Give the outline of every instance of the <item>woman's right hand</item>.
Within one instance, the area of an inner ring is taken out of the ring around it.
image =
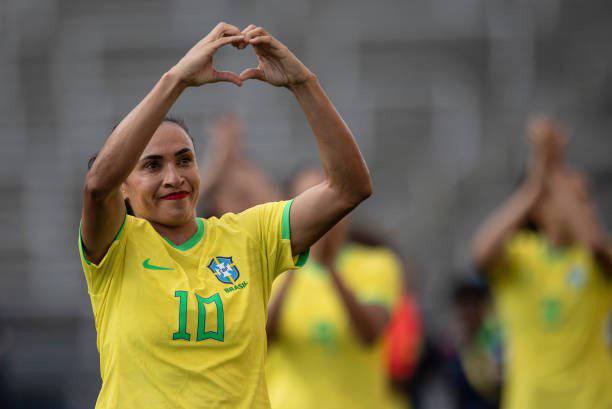
[[[189,50],[185,56],[171,69],[171,72],[177,76],[184,85],[189,86],[200,86],[208,83],[223,82],[232,82],[238,86],[242,86],[242,81],[238,75],[232,72],[226,71],[217,71],[213,65],[213,57],[215,52],[220,48],[228,44],[232,44],[237,47],[243,46],[244,36],[238,28],[232,25],[221,22],[205,37]]]

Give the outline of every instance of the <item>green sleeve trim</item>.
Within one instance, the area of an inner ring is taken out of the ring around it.
[[[298,259],[295,264],[297,268],[298,267],[303,267],[306,263],[308,260],[310,253],[310,248],[305,251],[298,256]]]
[[[291,236],[290,227],[290,210],[293,203],[295,199],[290,199],[285,205],[283,210],[281,230],[281,238],[284,240],[290,240]],[[297,260],[295,262],[295,267],[301,267],[305,265],[308,260],[310,252],[310,249],[308,249],[297,256]]]
[[[290,210],[293,203],[294,199],[290,199],[285,205],[283,212],[282,219],[282,223],[281,238],[284,239],[290,240]]]
[[[86,263],[86,264],[90,265],[94,264],[89,260],[87,258],[87,256],[85,252],[85,248],[83,244],[82,237],[82,219],[79,224],[79,244],[83,260],[84,259]],[[116,235],[113,241],[113,242],[119,239],[120,236],[124,228],[126,221],[127,217],[127,213],[124,213],[124,218],[119,230]]]
[[[162,236],[166,242],[176,249],[183,251],[189,250],[199,243],[202,238],[204,234],[204,223],[202,219],[198,217],[196,220],[197,225],[197,229],[193,236],[185,242],[180,245],[175,244],[165,237]]]

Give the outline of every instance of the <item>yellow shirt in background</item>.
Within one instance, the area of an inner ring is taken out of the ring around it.
[[[508,409],[601,409],[612,408],[612,357],[606,345],[606,326],[612,304],[612,284],[597,267],[594,259],[585,249],[575,246],[563,249],[554,248],[542,235],[533,232],[521,231],[509,240],[502,262],[492,271],[491,282],[507,344],[507,365],[503,408]]]
[[[144,408],[148,409],[241,408],[269,408],[269,403],[264,374],[264,359],[266,348],[265,326],[268,300],[272,282],[279,273],[305,262],[305,257],[292,259],[289,226],[289,210],[292,202],[279,202],[257,206],[239,214],[227,214],[220,218],[197,219],[198,229],[194,236],[178,247],[158,234],[147,220],[127,216],[124,225],[102,261],[97,266],[87,261],[80,246],[80,252],[95,319],[102,381],[96,409]]]
[[[349,317],[329,274],[323,267],[314,262],[309,262],[302,270],[298,271],[281,307],[278,337],[275,343],[270,345],[267,366],[268,385],[272,407],[280,409],[387,408],[392,404],[385,365],[382,355],[382,340],[370,347],[364,346],[358,339],[349,321]],[[401,289],[400,281],[401,265],[396,256],[389,250],[354,245],[344,250],[338,260],[337,269],[345,283],[361,302],[380,304],[390,310],[399,296]],[[274,284],[273,293],[280,287],[284,276]]]

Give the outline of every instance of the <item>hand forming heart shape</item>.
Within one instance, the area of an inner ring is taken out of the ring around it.
[[[240,87],[245,80],[254,79],[270,83],[275,86],[283,86],[291,88],[304,83],[314,76],[302,62],[284,45],[262,28],[251,24],[241,31],[236,27],[222,22],[217,25],[208,35],[201,40],[171,69],[186,86],[200,86],[207,83],[224,82],[232,82]],[[216,50],[230,43],[238,49],[245,49],[249,44],[253,47],[259,63],[257,67],[246,69],[239,75],[229,71],[217,71],[213,65],[213,57]]]

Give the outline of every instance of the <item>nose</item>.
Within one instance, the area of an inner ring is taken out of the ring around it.
[[[184,181],[184,179],[178,170],[174,165],[170,165],[166,167],[164,174],[163,183],[165,187],[169,187],[176,188],[182,185]]]

